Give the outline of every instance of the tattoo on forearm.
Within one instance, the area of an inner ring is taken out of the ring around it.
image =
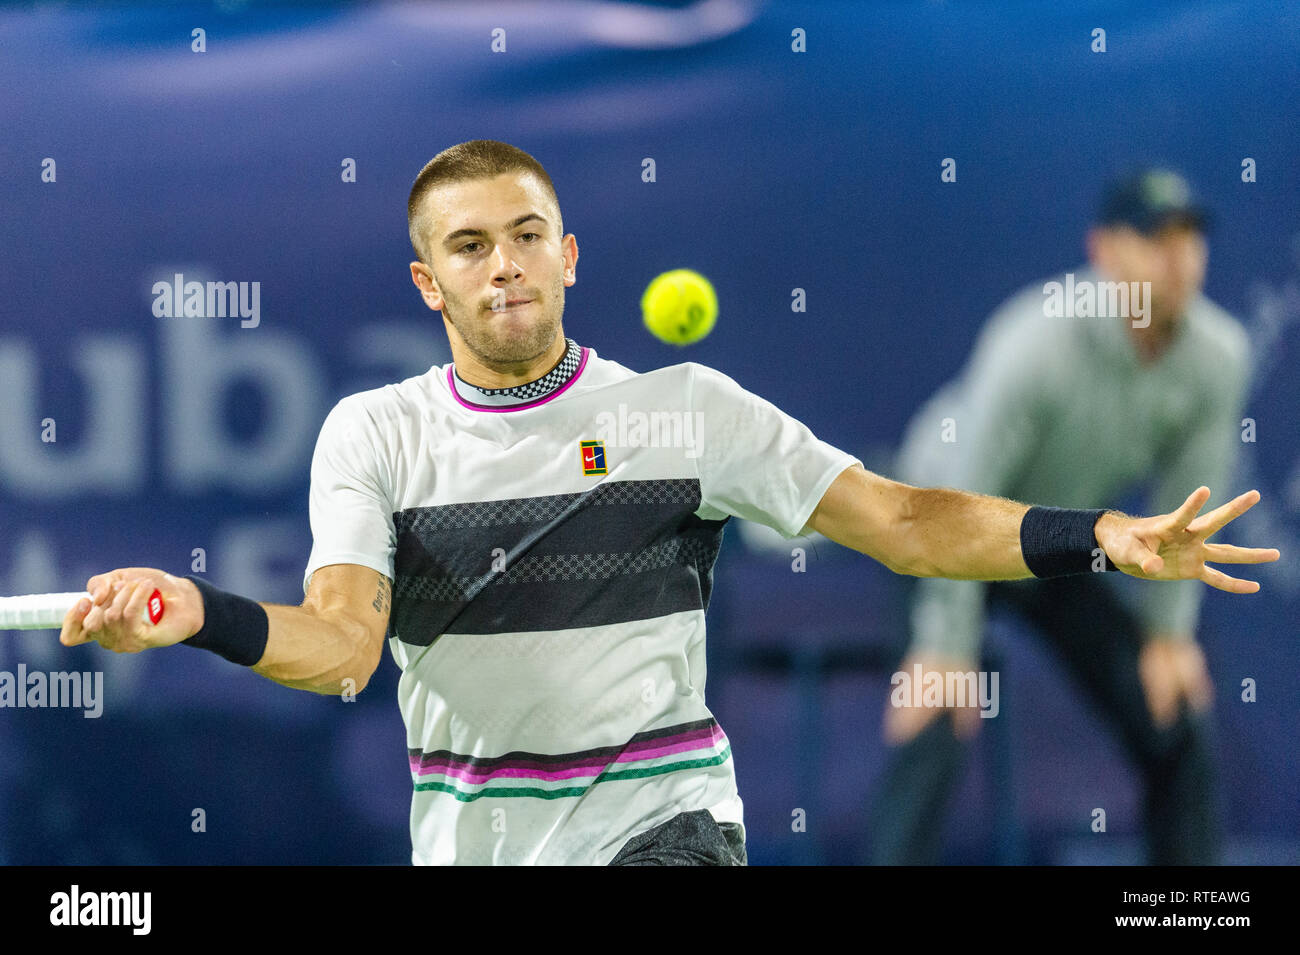
[[[389,613],[391,597],[391,587],[389,579],[383,575],[379,575],[378,582],[378,591],[372,605],[375,611],[379,613]]]

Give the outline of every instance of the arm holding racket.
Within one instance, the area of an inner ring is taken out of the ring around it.
[[[340,564],[323,567],[314,572],[306,598],[300,607],[260,603],[267,622],[265,650],[251,668],[267,678],[290,687],[331,695],[348,690],[358,693],[366,684],[381,660],[389,614],[392,587],[388,578],[360,565]],[[79,602],[66,615],[59,641],[68,647],[92,641],[116,652],[135,652],[178,644],[198,634],[205,625],[204,597],[193,581],[150,568],[123,568],[90,578],[87,588],[91,598]],[[144,614],[146,603],[155,589],[159,590],[167,610],[157,624],[150,624]]]

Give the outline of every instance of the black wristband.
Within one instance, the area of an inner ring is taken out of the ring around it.
[[[1020,545],[1025,564],[1035,577],[1044,578],[1086,573],[1094,571],[1099,549],[1094,530],[1096,522],[1106,509],[1073,509],[1039,506],[1033,506],[1024,515],[1020,528]],[[1103,552],[1104,570],[1113,571],[1117,568]]]
[[[194,576],[187,576],[197,587],[202,597],[204,608],[204,623],[199,631],[182,642],[186,645],[211,651],[234,663],[245,666],[257,664],[265,651],[269,632],[269,622],[266,612],[258,603],[247,598],[220,590],[204,580]]]

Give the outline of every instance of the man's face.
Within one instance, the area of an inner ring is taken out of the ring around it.
[[[411,262],[412,277],[429,307],[442,312],[455,353],[456,338],[481,362],[490,366],[512,366],[533,360],[552,347],[561,327],[565,288],[576,283],[577,244],[572,234],[561,237],[558,211],[540,183],[529,173],[514,173],[437,187],[425,197],[427,219],[431,224],[426,240],[431,262]]]
[[[1109,227],[1095,229],[1090,238],[1090,254],[1094,265],[1112,281],[1151,283],[1151,316],[1153,325],[1165,325],[1178,319],[1187,305],[1202,290],[1208,258],[1208,249],[1202,231],[1186,222],[1168,225],[1149,236],[1129,227]]]

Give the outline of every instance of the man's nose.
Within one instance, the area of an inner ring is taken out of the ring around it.
[[[493,251],[494,279],[500,277],[511,279],[522,275],[523,270],[511,257],[506,249],[499,243]]]

